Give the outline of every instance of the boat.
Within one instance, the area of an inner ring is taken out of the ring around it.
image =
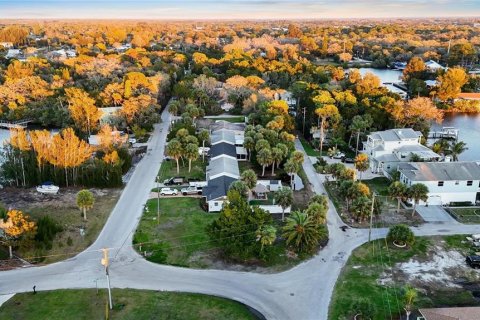
[[[59,187],[54,185],[50,182],[46,182],[41,185],[36,187],[37,192],[45,194],[57,194],[59,190]]]

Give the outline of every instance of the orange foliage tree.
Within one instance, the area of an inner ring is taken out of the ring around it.
[[[69,110],[72,118],[78,128],[85,132],[90,136],[91,129],[97,126],[102,114],[100,110],[95,106],[95,101],[84,90],[77,88],[66,88],[66,95],[69,106]]]
[[[36,226],[34,222],[30,221],[29,216],[25,215],[19,210],[11,210],[7,212],[7,220],[0,219],[0,229],[4,230],[2,236],[9,247],[9,254],[11,259],[13,257],[12,248],[21,237],[26,234],[30,232],[34,232],[36,230]]]

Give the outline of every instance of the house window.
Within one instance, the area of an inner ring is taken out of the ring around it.
[[[455,185],[459,185],[459,181],[457,181],[456,180]]]
[[[214,206],[217,207],[218,206],[218,202],[214,202]]]
[[[473,185],[473,181],[467,181],[467,186],[472,186]]]
[[[443,186],[444,185],[444,181],[438,181],[438,186]]]

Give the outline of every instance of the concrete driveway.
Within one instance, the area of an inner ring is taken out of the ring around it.
[[[441,206],[437,205],[433,205],[425,206],[420,205],[416,207],[416,212],[422,217],[425,222],[436,222],[455,223],[459,223]]]

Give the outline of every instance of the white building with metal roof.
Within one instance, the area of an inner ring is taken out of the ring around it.
[[[400,181],[409,187],[414,184],[421,183],[426,185],[429,190],[428,204],[437,205],[445,205],[454,202],[470,202],[474,205],[480,201],[480,162],[417,162],[403,165],[399,170],[400,174]]]
[[[419,158],[419,160],[427,162],[440,160],[442,157],[427,147],[421,144],[422,133],[409,128],[403,128],[401,129],[393,129],[382,131],[373,132],[367,136],[367,141],[363,142],[363,148],[362,152],[368,155],[370,162],[370,169],[372,173],[377,173],[389,176],[391,172],[397,169],[399,163],[412,161],[413,156]]]

